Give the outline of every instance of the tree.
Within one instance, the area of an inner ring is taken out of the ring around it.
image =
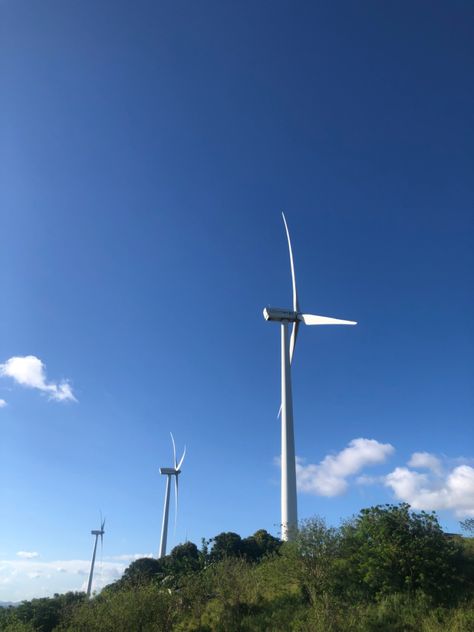
[[[414,594],[420,591],[436,602],[448,601],[459,597],[464,583],[462,546],[456,541],[445,536],[434,513],[411,511],[408,504],[378,506],[362,510],[355,519],[342,526],[339,556],[343,559],[340,568],[346,578],[346,587],[354,594],[370,599],[395,592]]]
[[[202,566],[202,561],[200,553],[196,545],[191,542],[186,542],[173,548],[169,556],[163,557],[163,564],[168,574],[181,575],[196,571]]]
[[[279,549],[281,545],[281,541],[270,534],[266,530],[262,529],[257,531],[251,536],[242,540],[242,552],[249,561],[259,561],[264,557],[276,553]]]
[[[163,574],[165,569],[162,560],[158,560],[153,558],[139,558],[130,564],[125,571],[121,579],[117,583],[122,585],[131,585],[136,586],[148,583],[156,577]]]
[[[222,559],[226,557],[241,557],[251,561],[257,562],[265,556],[273,553],[277,551],[281,545],[281,541],[271,535],[266,530],[262,529],[254,533],[253,535],[243,539],[237,534],[233,532],[224,532],[216,536],[211,540],[212,546],[210,558],[213,561]]]
[[[212,544],[212,548],[210,553],[210,557],[212,561],[218,560],[227,557],[238,557],[244,555],[244,549],[240,535],[233,532],[223,532],[211,539]]]

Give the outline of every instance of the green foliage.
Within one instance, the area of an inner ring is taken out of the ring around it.
[[[5,623],[4,627],[0,619],[0,629],[4,632],[35,632],[36,628],[33,627],[32,623],[28,623],[22,622],[16,619],[11,619],[9,623]]]
[[[102,595],[78,607],[68,623],[58,628],[57,632],[171,632],[178,613],[179,597],[172,591],[158,587],[152,583]]]
[[[241,536],[233,532],[223,532],[214,537],[211,541],[212,545],[210,556],[211,561],[215,561],[223,559],[227,557],[236,557],[243,556],[244,552]]]
[[[344,561],[343,570],[347,576],[350,590],[361,599],[373,599],[387,594],[404,593],[414,595],[420,592],[432,599],[434,603],[453,603],[464,591],[466,579],[463,575],[463,552],[460,543],[444,535],[434,514],[412,512],[407,504],[378,506],[362,510],[358,516],[341,527],[341,556]]]
[[[237,534],[232,532],[224,532],[211,539],[212,547],[209,557],[211,561],[221,560],[227,557],[240,557],[250,561],[257,562],[267,555],[277,552],[281,545],[281,541],[262,529],[257,531],[250,537],[243,539]]]
[[[125,571],[119,583],[120,587],[136,587],[148,583],[157,576],[164,574],[164,566],[161,560],[157,560],[153,558],[139,558],[130,564],[128,568]]]
[[[89,601],[82,593],[69,593],[49,599],[36,599],[14,608],[0,609],[0,632],[263,632],[474,632],[474,538],[446,537],[433,514],[412,512],[407,505],[385,505],[363,510],[356,517],[337,528],[327,526],[319,517],[302,524],[295,542],[282,543],[262,529],[246,539],[233,532],[221,533],[198,549],[193,543],[188,542],[174,548],[169,555],[159,560],[143,558],[131,563],[123,577]]]
[[[56,594],[51,598],[34,599],[30,601],[24,601],[14,609],[16,617],[20,623],[31,625],[33,629],[39,632],[52,632],[60,623],[68,618],[76,606],[85,600],[85,593],[69,592],[61,595]]]

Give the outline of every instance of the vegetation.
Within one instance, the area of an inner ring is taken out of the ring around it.
[[[83,593],[69,593],[49,599],[34,599],[17,607],[0,610],[0,631],[8,632],[276,632],[472,632],[474,628],[474,548],[472,538],[444,535],[434,514],[412,512],[407,504],[371,507],[337,528],[329,527],[319,518],[302,524],[296,542],[282,543],[262,529],[246,539],[233,532],[222,533],[198,547],[189,542],[176,547],[171,554],[160,560],[144,558],[131,563],[120,580],[106,587],[100,594],[87,601]]]

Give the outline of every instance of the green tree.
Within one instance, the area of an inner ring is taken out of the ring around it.
[[[163,561],[152,558],[139,558],[130,564],[125,571],[121,579],[116,583],[121,588],[125,586],[137,586],[149,583],[151,581],[157,577],[162,576],[166,573]]]
[[[250,561],[259,561],[264,557],[276,553],[279,549],[281,545],[281,541],[270,534],[266,530],[262,529],[255,532],[253,535],[243,539],[241,549],[244,556]]]
[[[241,537],[237,533],[231,532],[223,532],[211,539],[212,547],[210,554],[211,561],[214,561],[222,559],[226,557],[239,557],[244,555],[244,548]]]
[[[339,566],[345,577],[348,590],[360,598],[372,599],[380,595],[399,593],[415,594],[420,591],[438,603],[454,600],[460,596],[466,580],[463,571],[463,551],[459,542],[445,536],[434,513],[412,512],[408,504],[378,506],[362,510],[357,517],[342,526],[339,555],[341,559]]]

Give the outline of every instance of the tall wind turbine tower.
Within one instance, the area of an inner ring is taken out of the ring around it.
[[[356,322],[309,314],[301,313],[299,304],[296,285],[294,263],[291,242],[288,228],[284,214],[282,213],[288,243],[293,292],[293,309],[287,309],[267,307],[263,311],[264,318],[268,321],[275,321],[280,323],[281,327],[281,469],[281,520],[282,540],[289,540],[293,539],[297,529],[297,496],[295,454],[291,376],[291,366],[300,322],[309,325],[356,325]],[[292,322],[291,338],[288,338],[288,326]]]
[[[176,524],[178,505],[178,477],[181,472],[181,468],[186,452],[186,446],[184,449],[183,454],[178,464],[178,461],[177,463],[175,442],[172,433],[170,433],[173,447],[173,451],[174,467],[168,467],[160,468],[160,474],[167,476],[163,515],[161,536],[159,553],[158,557],[160,558],[166,555],[167,536],[168,528],[169,503],[170,493],[170,482],[172,477],[175,476],[175,526]]]
[[[98,539],[99,535],[101,539],[101,547],[103,543],[103,536],[105,532],[104,530],[105,522],[105,517],[102,521],[101,517],[101,524],[100,529],[91,531],[91,534],[95,536],[95,540],[94,545],[90,571],[87,590],[87,597],[89,598],[91,594],[92,583],[93,579],[93,575],[97,548]]]

